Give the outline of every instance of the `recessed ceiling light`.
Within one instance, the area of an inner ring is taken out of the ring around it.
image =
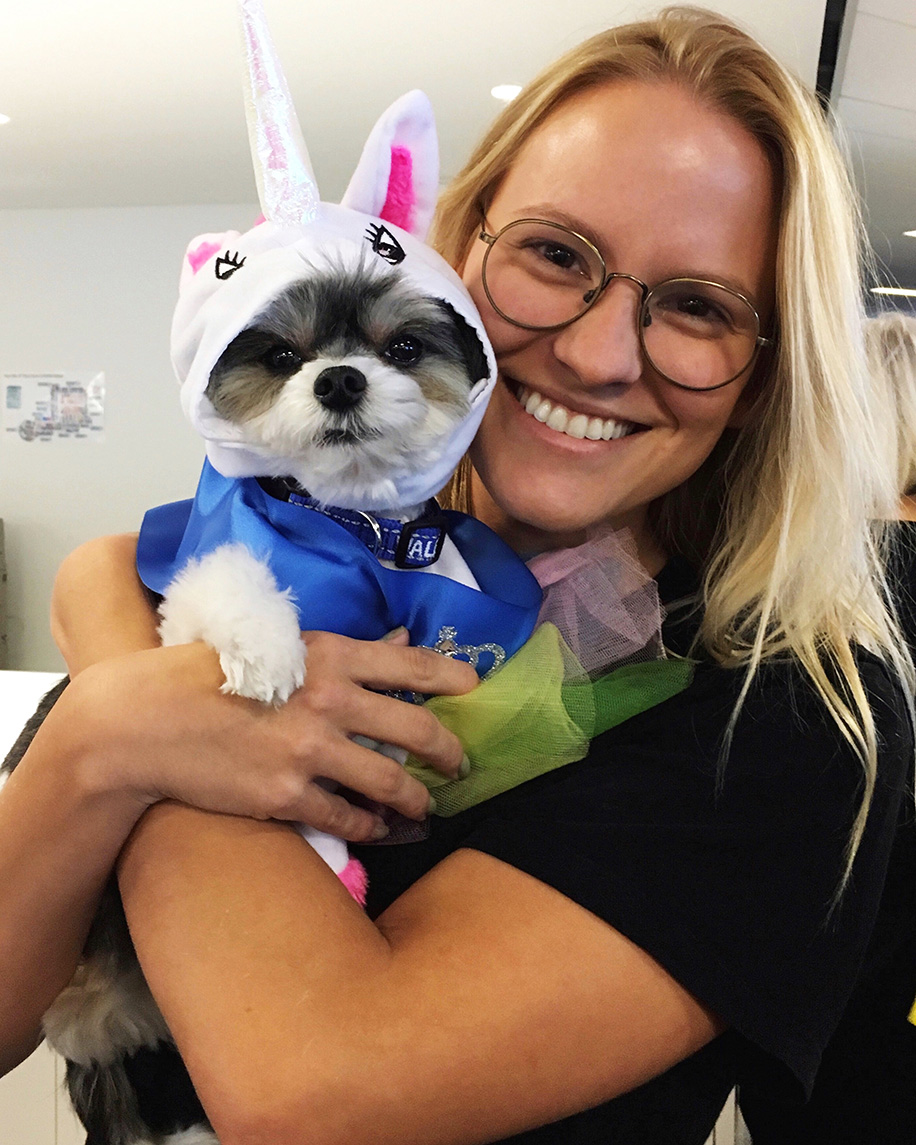
[[[880,287],[875,287],[871,289],[871,293],[882,295],[905,297],[916,297],[916,289],[910,288]]]
[[[521,91],[521,85],[513,84],[501,84],[494,86],[491,90],[491,95],[498,100],[508,103],[516,97]]]
[[[0,125],[4,125],[9,123],[11,121],[9,116],[0,113]]]

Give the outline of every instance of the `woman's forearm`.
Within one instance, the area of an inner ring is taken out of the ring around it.
[[[41,1016],[74,973],[99,897],[120,848],[146,804],[128,791],[109,789],[97,781],[105,772],[93,766],[92,728],[84,715],[100,682],[88,676],[71,686],[57,703],[0,795],[0,1074],[10,1070],[32,1050],[39,1039]]]
[[[459,850],[401,897],[373,926],[301,838],[282,826],[202,814],[174,804],[160,804],[143,817],[124,851],[120,867],[121,889],[141,962],[223,1145],[461,1145],[498,1139],[599,1103],[644,1082],[698,1049],[721,1029],[721,1024],[646,954],[609,926],[547,886],[485,854]]]
[[[72,677],[88,666],[108,658],[158,646],[157,617],[136,572],[136,534],[126,534],[98,538],[79,547],[64,560],[56,577],[51,604],[51,629]]]

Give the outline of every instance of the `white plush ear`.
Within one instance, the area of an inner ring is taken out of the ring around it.
[[[438,145],[432,108],[424,93],[413,91],[401,97],[379,119],[368,138],[356,170],[340,205],[387,221],[423,240],[429,229],[438,193],[439,166]]]

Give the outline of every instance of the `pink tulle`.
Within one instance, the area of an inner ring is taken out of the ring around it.
[[[655,584],[638,559],[630,530],[604,529],[578,547],[543,553],[527,563],[544,591],[544,598],[538,621],[554,623],[588,674],[592,675],[623,663],[661,658],[664,654],[660,634],[663,613]]]
[[[365,906],[368,883],[368,875],[363,865],[359,860],[351,858],[338,876],[344,886],[357,903],[361,906]]]

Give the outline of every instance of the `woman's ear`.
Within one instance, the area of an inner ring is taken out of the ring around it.
[[[421,91],[413,91],[400,98],[381,116],[369,136],[354,174],[341,201],[341,205],[388,222],[424,240],[429,230],[438,194],[439,166],[438,145],[432,108],[426,96]]]

